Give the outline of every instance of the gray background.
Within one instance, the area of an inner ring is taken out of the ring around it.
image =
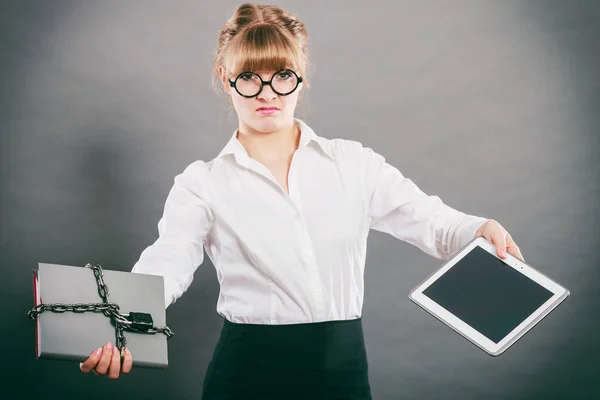
[[[413,304],[407,297],[410,290],[442,263],[413,247],[377,231],[370,234],[363,315],[374,399],[507,399],[600,398],[599,375],[598,271],[600,80],[600,1],[407,1],[345,2],[273,1],[297,14],[308,27],[314,64],[311,90],[305,91],[298,112],[321,136],[356,139],[379,152],[428,193],[439,195],[446,203],[462,211],[497,219],[512,233],[528,262],[570,289],[572,296],[501,357],[490,357]],[[34,359],[34,323],[25,316],[32,305],[31,271],[38,261],[82,266],[91,261],[113,270],[129,271],[143,249],[157,238],[156,225],[174,177],[195,159],[210,160],[219,153],[238,123],[226,100],[213,94],[210,82],[210,65],[218,31],[238,3],[233,1],[4,1],[0,4],[0,104],[2,216],[0,300],[2,305],[1,386],[3,398],[98,398],[199,399],[205,370],[222,326],[215,310],[218,288],[215,271],[208,259],[198,270],[190,290],[168,310],[167,321],[177,336],[169,342],[170,366],[166,371],[137,369],[116,381],[80,373],[77,363]]]

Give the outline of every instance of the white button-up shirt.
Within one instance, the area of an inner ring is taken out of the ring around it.
[[[164,276],[166,308],[175,301],[190,287],[196,269],[203,262],[204,248],[216,269],[220,290],[216,311],[231,322],[262,324],[288,324],[359,318],[362,312],[367,238],[370,229],[379,230],[416,246],[433,257],[446,260],[472,239],[485,218],[465,214],[446,205],[436,196],[428,196],[379,154],[355,141],[320,137],[303,120],[295,119],[301,131],[299,146],[292,159],[288,175],[289,195],[266,167],[250,157],[237,138],[237,129],[219,155],[209,162],[195,161],[175,178],[158,225],[159,238],[143,251],[132,272]]]

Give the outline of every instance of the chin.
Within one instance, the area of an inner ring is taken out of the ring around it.
[[[285,122],[281,116],[276,117],[263,117],[253,118],[249,125],[256,130],[262,132],[266,132],[264,133],[275,131],[279,129],[285,125]]]
[[[281,125],[279,122],[274,119],[265,119],[267,120],[263,120],[257,121],[257,125],[259,126],[261,131],[266,132],[274,131],[278,129]]]

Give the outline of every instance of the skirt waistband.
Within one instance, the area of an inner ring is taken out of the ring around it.
[[[229,329],[242,329],[246,331],[252,331],[267,334],[271,332],[284,333],[307,333],[330,332],[338,330],[350,330],[362,327],[362,317],[346,320],[333,320],[317,322],[282,324],[262,324],[240,323],[232,322],[224,318],[224,325]]]

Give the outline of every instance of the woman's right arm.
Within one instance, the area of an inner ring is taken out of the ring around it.
[[[165,294],[165,309],[186,291],[192,282],[194,272],[202,262],[204,257],[203,248],[205,238],[212,226],[214,216],[201,194],[201,184],[203,175],[206,171],[204,162],[197,161],[186,168],[183,173],[175,177],[173,186],[167,198],[162,218],[158,222],[159,237],[154,243],[146,248],[133,268],[132,272],[164,276]],[[98,375],[105,375],[111,379],[117,379],[121,373],[128,374],[132,367],[133,357],[127,348],[124,349],[123,360],[113,344],[109,342],[89,355],[87,359],[80,364],[81,371],[85,373],[93,372]]]
[[[214,215],[202,196],[202,185],[203,177],[207,172],[205,162],[197,161],[190,165],[179,175],[175,177],[173,186],[165,203],[163,215],[158,224],[159,238],[144,250],[131,272],[164,276],[165,294],[165,308],[176,301],[188,288],[192,282],[195,270],[202,264],[204,257],[203,245],[206,237],[212,226],[214,219]]]

